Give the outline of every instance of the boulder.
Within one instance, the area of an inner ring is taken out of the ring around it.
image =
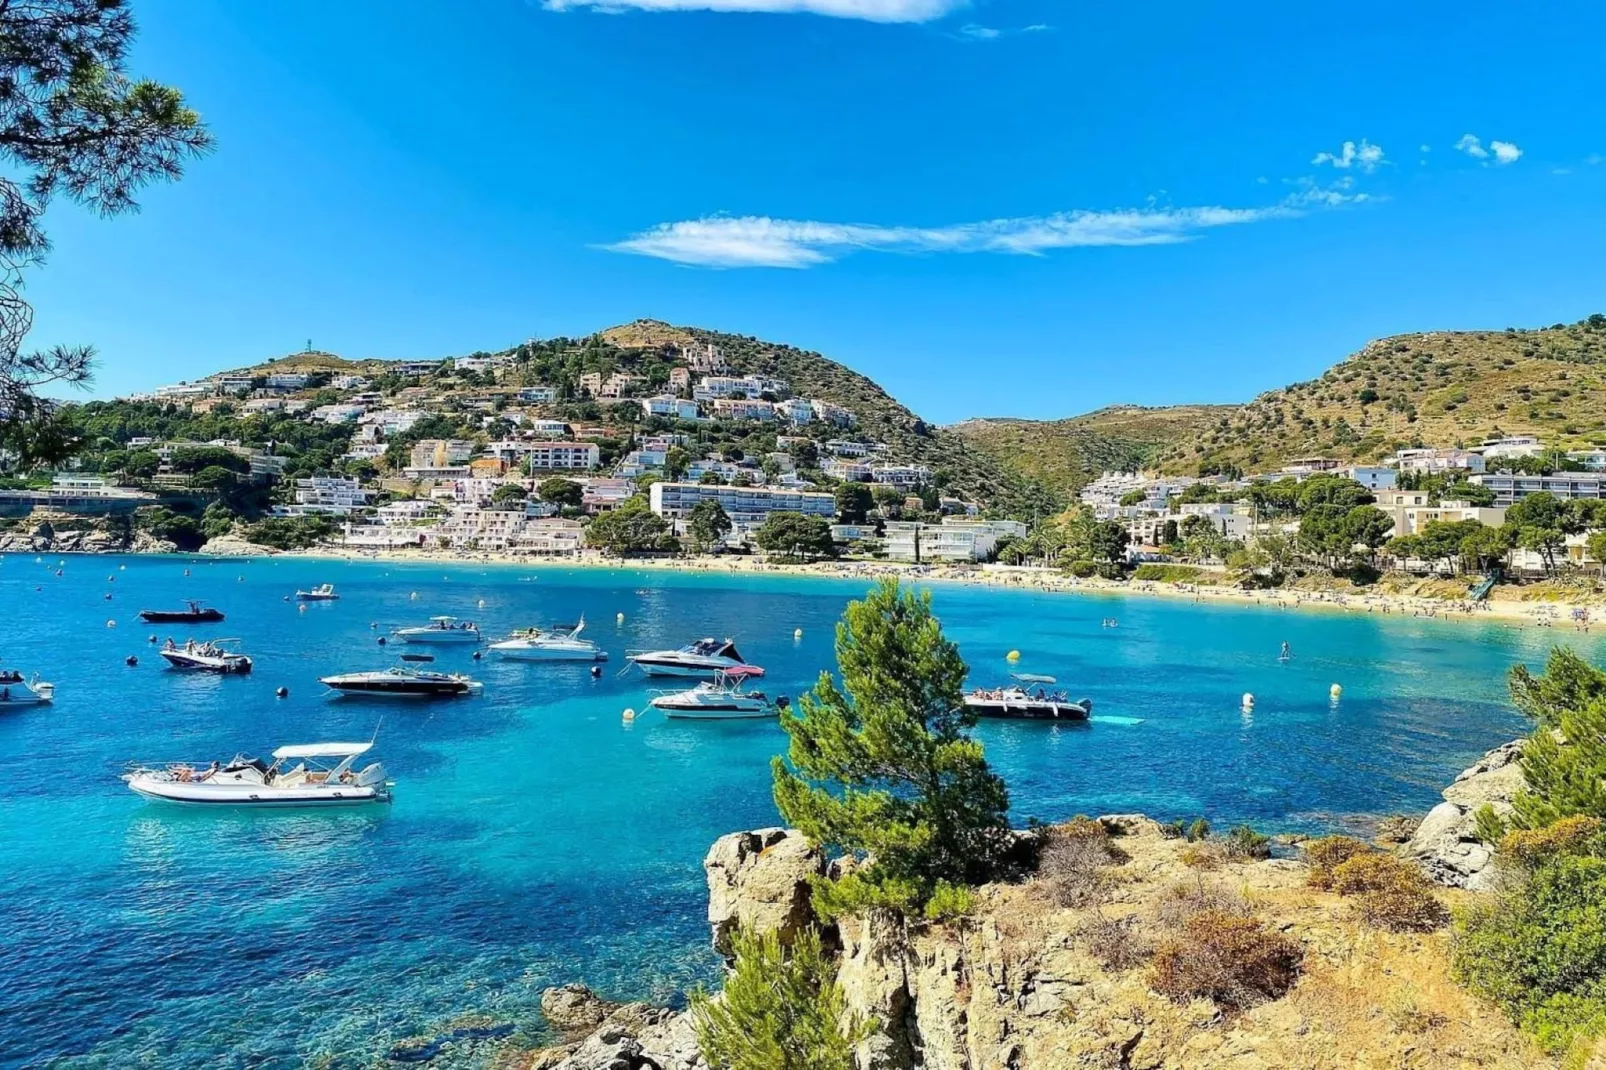
[[[280,552],[273,548],[254,544],[237,534],[230,532],[209,540],[199,548],[199,552],[206,555],[224,557],[248,557],[273,555]]]
[[[548,1023],[557,1031],[566,1035],[583,1035],[595,1030],[621,1006],[602,999],[583,984],[567,984],[562,986],[546,988],[541,997],[541,1010]]]
[[[1476,829],[1476,811],[1486,804],[1501,816],[1511,811],[1511,800],[1524,784],[1520,763],[1521,740],[1495,747],[1457,777],[1442,793],[1445,800],[1432,809],[1401,849],[1402,855],[1417,862],[1435,882],[1480,891],[1492,886],[1492,848],[1479,840]]]
[[[820,848],[810,844],[800,831],[780,828],[768,828],[725,835],[715,842],[704,861],[709,891],[708,916],[715,950],[729,959],[731,955],[731,937],[736,928],[777,933],[784,944],[815,920],[810,900],[810,879],[825,872],[826,860]]]

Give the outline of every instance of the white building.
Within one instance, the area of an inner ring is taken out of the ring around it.
[[[1340,474],[1372,491],[1392,489],[1396,486],[1397,472],[1395,468],[1380,466],[1351,466],[1340,470]]]
[[[1400,471],[1439,474],[1457,471],[1465,471],[1474,473],[1483,472],[1486,466],[1484,458],[1481,454],[1461,449],[1415,448],[1398,450],[1395,455],[1396,465]]]
[[[1514,435],[1488,439],[1475,448],[1485,459],[1529,457],[1538,455],[1543,449],[1542,443],[1537,437],[1529,435]]]
[[[884,529],[885,551],[890,560],[932,562],[938,561],[973,562],[985,560],[991,556],[999,540],[1005,537],[1024,538],[1027,525],[1014,521],[947,520],[937,525],[914,522],[887,522]]]
[[[320,406],[312,411],[312,417],[327,423],[338,423],[353,422],[359,419],[365,411],[365,407],[359,404],[342,403]]]
[[[880,464],[871,467],[871,477],[874,482],[900,487],[915,487],[927,484],[931,481],[932,471],[925,466],[911,465]]]
[[[295,504],[275,506],[272,513],[283,516],[326,515],[348,515],[355,510],[366,507],[373,492],[363,488],[358,480],[339,477],[325,477],[297,478],[294,492]]]
[[[673,419],[694,420],[699,418],[700,410],[697,402],[680,398],[666,394],[643,399],[639,401],[646,416],[659,416]]]
[[[1494,493],[1496,505],[1511,505],[1533,493],[1546,492],[1563,499],[1598,499],[1606,496],[1602,491],[1606,478],[1606,473],[1559,472],[1549,476],[1502,473],[1485,473],[1472,476],[1470,482],[1484,486]]]
[[[600,449],[597,443],[564,441],[520,440],[506,440],[488,445],[487,453],[511,465],[527,464],[531,471],[568,471],[593,470],[600,465]]]
[[[782,401],[775,405],[775,410],[777,414],[794,424],[800,425],[812,422],[815,417],[814,406],[812,402],[806,399],[795,398]]]
[[[343,374],[332,377],[331,386],[339,390],[364,390],[370,385],[371,380],[364,376],[353,374]]]
[[[830,519],[835,513],[835,498],[830,494],[756,487],[659,482],[652,484],[648,495],[653,513],[672,521],[684,521],[699,503],[710,500],[719,502],[737,530],[750,530],[761,525],[769,514],[776,512],[796,512]]]
[[[424,439],[413,445],[410,456],[411,465],[418,468],[431,467],[439,468],[455,466],[467,461],[474,454],[474,443],[467,440],[456,440]]]
[[[831,458],[823,462],[822,470],[826,475],[839,480],[850,482],[871,482],[873,468],[869,463],[850,459]]]
[[[551,403],[557,401],[557,391],[554,386],[538,385],[520,388],[517,395],[520,401],[535,403]]]
[[[1569,459],[1581,464],[1587,470],[1593,472],[1606,471],[1606,449],[1594,448],[1595,449],[1569,451],[1567,455]]]
[[[266,388],[271,390],[294,391],[305,389],[309,384],[311,377],[308,373],[276,373],[266,376],[265,381]]]
[[[1396,536],[1418,534],[1427,524],[1437,522],[1459,522],[1472,520],[1496,528],[1504,523],[1506,509],[1502,507],[1478,507],[1466,502],[1445,501],[1437,505],[1429,505],[1424,498],[1407,504],[1398,504],[1382,509],[1394,522],[1392,534]]]
[[[738,396],[750,399],[758,399],[764,392],[779,396],[787,392],[787,384],[785,380],[753,376],[734,377],[730,376],[704,376],[694,391],[694,399],[701,401],[711,401]]]
[[[389,371],[399,376],[413,378],[431,375],[442,367],[443,362],[439,360],[432,361],[398,361],[390,365]]]
[[[253,376],[246,374],[224,374],[212,378],[218,392],[226,394],[235,394],[248,391],[252,388],[255,380]]]
[[[1240,540],[1248,538],[1252,531],[1253,517],[1251,508],[1233,503],[1184,503],[1179,506],[1179,513],[1173,517],[1162,516],[1160,520],[1162,528],[1166,519],[1175,519],[1180,526],[1185,517],[1202,516],[1210,520],[1213,527],[1227,538]]]
[[[723,419],[738,420],[770,421],[774,419],[776,414],[774,404],[761,400],[722,398],[713,402],[715,416]]]

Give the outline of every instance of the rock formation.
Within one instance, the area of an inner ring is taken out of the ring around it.
[[[726,835],[716,841],[703,861],[709,889],[708,915],[715,950],[728,958],[731,954],[730,937],[735,928],[777,932],[783,944],[813,920],[809,879],[824,873],[826,862],[823,852],[796,830],[770,828]]]
[[[176,547],[170,542],[156,538],[141,530],[130,531],[127,525],[106,519],[87,521],[80,517],[60,516],[40,516],[37,511],[9,531],[0,532],[0,553],[175,553]]]
[[[1488,889],[1493,879],[1491,846],[1480,841],[1475,828],[1477,810],[1487,803],[1501,817],[1511,811],[1511,799],[1525,785],[1519,759],[1523,742],[1519,740],[1494,748],[1458,776],[1442,793],[1444,801],[1431,809],[1401,851],[1404,856],[1416,860],[1435,881],[1445,885],[1476,890]]]

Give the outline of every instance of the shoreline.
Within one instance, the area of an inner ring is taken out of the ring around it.
[[[1300,610],[1322,609],[1456,621],[1488,620],[1528,627],[1564,627],[1588,634],[1595,623],[1606,618],[1606,606],[1577,601],[1493,599],[1478,603],[1425,596],[1372,591],[1350,593],[1292,588],[1253,590],[1189,582],[1125,581],[1073,577],[1057,570],[1031,566],[919,564],[897,562],[827,561],[807,563],[784,563],[737,555],[619,559],[588,552],[576,557],[516,557],[501,553],[437,550],[346,552],[327,547],[260,555],[321,560],[415,563],[474,564],[501,567],[545,567],[738,575],[760,575],[855,580],[894,577],[925,583],[945,583],[1050,594],[1086,594],[1140,596]]]

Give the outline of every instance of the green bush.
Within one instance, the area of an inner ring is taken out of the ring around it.
[[[1097,563],[1086,560],[1079,560],[1068,563],[1064,569],[1076,578],[1088,578],[1094,576],[1099,570]]]
[[[1211,826],[1205,818],[1200,817],[1187,826],[1184,833],[1185,839],[1189,842],[1199,842],[1209,838],[1211,831]]]
[[[691,1010],[701,1052],[713,1070],[854,1070],[853,1048],[873,1030],[873,1023],[859,1023],[847,1013],[844,998],[817,931],[809,929],[798,935],[788,950],[773,932],[760,936],[741,931],[734,934],[735,963],[725,983],[722,1001],[693,992]]]
[[[1195,581],[1203,574],[1203,570],[1192,566],[1156,563],[1144,563],[1139,565],[1133,574],[1134,580],[1178,583]]]
[[[1231,859],[1263,859],[1271,856],[1269,837],[1258,833],[1248,825],[1239,825],[1231,829],[1224,837],[1224,845],[1227,857]]]
[[[1606,858],[1595,854],[1563,854],[1543,863],[1505,889],[1463,911],[1457,918],[1453,966],[1456,977],[1477,993],[1499,1004],[1520,1026],[1534,1034],[1549,1051],[1557,1052],[1606,1030],[1606,880]]]
[[[1358,855],[1366,854],[1371,850],[1365,843],[1349,837],[1329,836],[1306,842],[1302,846],[1306,862],[1310,868],[1308,882],[1314,888],[1331,889],[1334,870],[1341,864]]]

